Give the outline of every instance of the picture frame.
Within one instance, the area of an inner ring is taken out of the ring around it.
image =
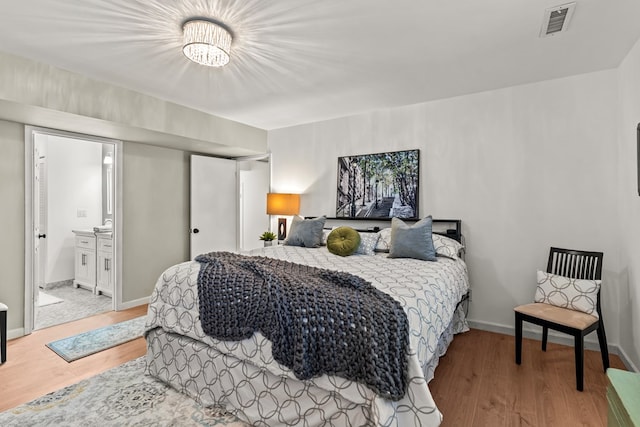
[[[343,218],[374,219],[388,219],[395,217],[406,219],[419,219],[419,202],[420,150],[409,150],[338,157],[336,209],[336,217]]]
[[[637,128],[637,178],[638,194],[640,197],[640,123],[638,123]]]

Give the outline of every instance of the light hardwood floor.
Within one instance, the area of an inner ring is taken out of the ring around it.
[[[541,351],[541,341],[523,339],[522,365],[515,365],[515,342],[513,336],[474,330],[456,336],[446,355],[442,359],[429,386],[438,407],[444,415],[443,427],[472,426],[535,426],[544,427],[607,426],[606,376],[603,370],[600,352],[585,350],[584,392],[578,392],[575,387],[574,347],[548,343],[546,352]],[[621,359],[615,355],[610,355],[610,367],[625,369]]]
[[[146,314],[147,306],[145,305],[118,312],[111,311],[87,318],[36,331],[30,335],[7,341],[7,361],[0,366],[0,411],[25,403],[38,397],[99,373],[146,354],[146,344],[143,337],[69,363],[45,346],[49,342],[101,327],[127,320]]]
[[[546,353],[541,351],[539,341],[523,340],[523,365],[517,366],[514,361],[514,337],[476,330],[463,334],[457,335],[437,369],[435,378],[429,385],[437,405],[444,415],[443,427],[485,426],[489,427],[508,426],[606,426],[607,411],[606,394],[606,377],[603,371],[599,352],[585,351],[585,392],[575,390],[574,357],[573,348],[550,343]],[[0,412],[143,355],[146,351],[145,340],[141,338],[108,350],[68,363],[44,346],[50,341],[102,326],[136,317],[147,312],[145,306],[119,312],[112,312],[35,332],[29,336],[9,341],[7,362],[0,366]],[[625,368],[617,356],[611,354],[611,367]]]

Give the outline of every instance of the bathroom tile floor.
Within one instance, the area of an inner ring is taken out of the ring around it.
[[[44,292],[48,294],[62,299],[63,302],[48,305],[36,308],[35,325],[34,329],[41,329],[56,325],[91,316],[103,312],[112,310],[112,301],[111,297],[100,295],[95,295],[89,290],[81,288],[76,288],[69,284],[68,285],[58,286],[47,288]]]

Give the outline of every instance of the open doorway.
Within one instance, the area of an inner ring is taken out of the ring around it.
[[[117,305],[118,288],[117,259],[117,188],[116,181],[120,141],[27,126],[25,130],[26,153],[25,158],[27,184],[26,193],[26,222],[25,245],[26,251],[25,280],[25,333],[115,309]]]

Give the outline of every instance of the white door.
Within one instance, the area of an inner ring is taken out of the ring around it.
[[[190,255],[192,259],[201,254],[216,251],[237,251],[237,219],[238,189],[236,179],[236,161],[232,160],[203,156],[191,155],[190,222],[191,233],[190,246]]]
[[[262,161],[250,161],[251,170],[239,170],[240,199],[240,250],[245,251],[264,246],[263,242],[259,240],[259,236],[264,232],[269,230],[269,217],[266,213],[266,195],[269,191],[270,184],[269,183],[270,178],[269,163]]]

